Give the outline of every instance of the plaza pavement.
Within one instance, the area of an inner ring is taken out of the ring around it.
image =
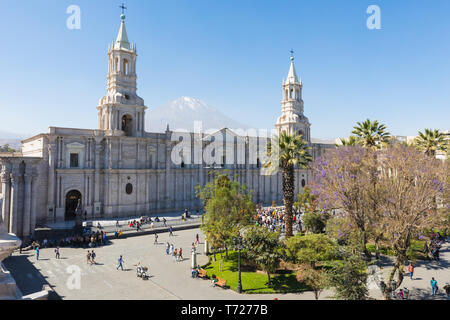
[[[199,228],[175,231],[173,236],[169,236],[167,232],[159,233],[158,244],[154,245],[154,234],[111,240],[108,245],[94,249],[97,255],[95,266],[86,263],[87,249],[73,248],[61,248],[61,259],[55,259],[54,248],[40,249],[40,260],[36,262],[35,251],[14,252],[12,256],[4,260],[4,264],[11,272],[23,294],[27,295],[41,290],[44,284],[50,284],[57,296],[63,299],[89,300],[96,299],[104,300],[115,299],[159,299],[172,300],[176,299],[209,300],[249,299],[314,300],[313,292],[294,294],[239,294],[233,290],[212,287],[209,280],[190,278],[191,257],[190,249],[197,233],[200,237],[200,244],[197,249],[197,261],[200,265],[207,262],[207,258],[204,254],[204,237]],[[447,241],[441,248],[441,262],[420,261],[416,266],[413,281],[406,274],[401,288],[409,288],[411,299],[445,299],[443,288],[446,282],[450,282],[450,245]],[[70,275],[67,271],[68,266],[78,266],[81,270],[80,289],[71,289],[66,285]],[[176,263],[171,256],[166,256],[164,244],[168,241],[174,244],[175,248],[183,247],[184,260]],[[136,277],[135,266],[139,261],[149,268],[150,279],[146,281]],[[430,283],[431,277],[435,277],[440,288],[436,297],[431,297]],[[382,276],[387,279],[392,263],[389,259],[383,259]],[[125,271],[116,270],[118,256],[123,254]],[[382,299],[379,289],[370,290],[371,298]],[[324,291],[319,299],[331,299],[332,291]]]
[[[443,300],[447,298],[443,288],[446,283],[450,283],[450,242],[448,241],[442,245],[440,252],[440,261],[424,261],[420,260],[414,265],[415,269],[412,280],[411,280],[407,271],[407,267],[405,264],[405,272],[403,282],[397,291],[401,288],[407,288],[409,291],[409,299],[422,300]],[[382,259],[381,268],[381,273],[384,280],[387,283],[394,263],[392,258]],[[431,294],[431,286],[430,281],[433,276],[438,283],[439,291],[434,298]],[[370,290],[371,297],[378,299],[383,299],[379,289]]]
[[[37,262],[34,251],[25,251],[21,254],[17,251],[10,257],[4,260],[4,264],[11,272],[24,295],[41,290],[43,284],[49,283],[57,295],[63,299],[89,300],[94,299],[106,300],[113,299],[166,299],[170,300],[179,299],[207,300],[252,299],[287,299],[291,300],[300,299],[314,299],[313,293],[309,292],[298,294],[265,294],[261,295],[247,294],[239,294],[233,290],[216,287],[212,287],[209,280],[199,279],[192,279],[190,275],[191,257],[190,249],[197,233],[200,237],[200,244],[197,250],[197,260],[199,264],[207,263],[207,258],[204,254],[204,237],[200,230],[194,229],[175,231],[172,237],[167,232],[159,234],[158,245],[154,245],[154,235],[147,235],[111,240],[109,245],[93,249],[97,255],[96,259],[97,265],[90,265],[86,263],[87,249],[73,248],[60,248],[61,259],[55,259],[54,248],[40,249],[40,258]],[[67,282],[71,274],[67,273],[67,268],[73,265],[78,266],[81,270],[81,276],[80,289],[69,289]],[[175,248],[182,247],[184,260],[176,263],[171,256],[167,256],[165,252],[165,245],[167,241],[174,244]],[[149,267],[150,279],[145,281],[136,276],[135,265],[140,261],[143,266]],[[125,271],[116,270],[118,255],[123,255]],[[330,291],[322,293],[321,300],[331,295]]]

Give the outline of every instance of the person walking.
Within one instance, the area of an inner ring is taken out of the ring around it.
[[[167,227],[166,223],[167,219],[166,221],[165,217],[163,217],[163,226],[166,227]]]
[[[155,235],[154,244],[158,244],[158,235],[156,232]]]
[[[55,249],[55,253],[56,259],[59,259],[60,258],[60,254],[59,247],[56,247]]]
[[[89,249],[87,252],[87,257],[86,255],[87,260],[87,264],[89,264],[91,260],[91,255]]]
[[[36,246],[36,260],[39,260],[39,246]]]
[[[182,248],[179,248],[178,255],[180,261],[183,261],[182,250]]]
[[[118,260],[118,265],[116,270],[118,270],[120,267],[123,272],[123,261],[124,263],[123,258],[121,254]]]
[[[177,249],[175,248],[173,252],[173,255],[174,261],[177,261],[178,258],[177,253]]]
[[[408,270],[411,281],[413,278],[414,271],[414,267],[411,262],[408,267]]]
[[[448,300],[450,300],[450,284],[447,282],[445,286],[442,288],[445,290],[447,297]]]
[[[438,287],[437,282],[434,278],[433,276],[431,281],[430,281],[432,289],[432,296],[435,296],[436,292],[437,294]]]
[[[96,264],[95,259],[96,255],[94,251],[95,250],[92,250],[91,255],[91,265],[94,264]]]
[[[173,255],[174,250],[174,246],[175,245],[171,244],[169,250],[169,255]]]
[[[199,244],[199,235],[197,232],[196,237],[196,244]]]
[[[169,228],[169,236],[173,236],[173,230],[171,225]]]
[[[166,244],[166,255],[170,255],[169,254],[170,245],[168,241]]]
[[[400,299],[404,300],[404,294],[403,289],[400,289],[398,293],[398,295],[402,298]]]

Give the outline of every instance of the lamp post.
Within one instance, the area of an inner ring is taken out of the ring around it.
[[[238,293],[241,293],[242,291],[241,272],[240,261],[240,251],[244,248],[243,245],[243,239],[239,233],[238,234],[237,236],[233,238],[233,241],[235,246],[238,250],[238,282],[237,289]]]

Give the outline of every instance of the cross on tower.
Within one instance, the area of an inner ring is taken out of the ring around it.
[[[292,57],[293,57],[294,51],[293,49],[290,50],[291,56]]]
[[[124,5],[123,2],[121,6],[118,7],[122,9],[122,14],[124,14],[124,10],[127,9]]]

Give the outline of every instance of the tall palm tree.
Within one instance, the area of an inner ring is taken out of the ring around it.
[[[294,170],[295,166],[303,168],[307,168],[312,159],[312,157],[308,151],[310,148],[305,140],[303,140],[301,135],[294,134],[290,135],[283,131],[280,135],[274,137],[272,144],[268,144],[268,151],[269,159],[264,163],[264,167],[272,171],[281,167],[282,173],[282,180],[283,198],[285,209],[286,238],[287,237],[293,236],[292,225],[295,182]]]
[[[364,148],[379,149],[384,145],[392,143],[391,137],[384,124],[380,124],[377,120],[373,121],[367,119],[363,123],[357,122],[357,126],[352,127],[355,129],[351,132],[358,138],[359,142]],[[373,202],[369,209],[367,207],[369,213],[367,217],[367,223],[370,223],[370,220],[375,220],[379,215],[378,203]],[[374,194],[378,192],[377,183],[377,167],[373,166],[371,169],[371,184],[372,188],[371,192]],[[362,233],[364,248],[364,253],[367,258],[371,260],[371,253],[366,249],[367,235],[366,225],[362,231]],[[382,234],[377,234],[375,238],[376,246],[376,256],[378,256],[378,240]],[[373,152],[374,163],[377,163],[377,152]]]
[[[382,144],[388,143],[390,136],[389,132],[386,131],[386,126],[383,124],[381,124],[376,120],[372,122],[372,121],[368,119],[361,123],[357,121],[357,126],[354,126],[354,130],[351,132],[358,137],[362,145],[365,147],[381,148]]]
[[[437,151],[446,152],[449,147],[449,144],[446,139],[446,135],[442,132],[437,129],[425,129],[425,132],[423,133],[419,131],[419,135],[414,141],[415,146],[429,156],[435,157]]]

